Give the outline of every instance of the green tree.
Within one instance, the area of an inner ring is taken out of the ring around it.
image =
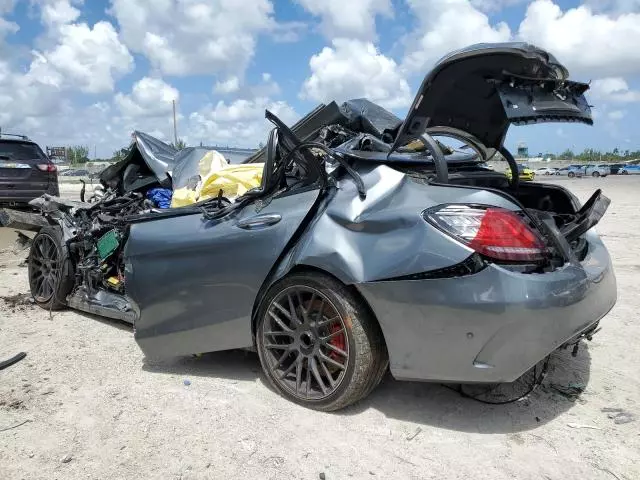
[[[175,149],[180,150],[186,148],[186,144],[183,140],[179,138],[175,144],[173,143],[170,145],[173,146]]]
[[[120,149],[115,151],[112,156],[111,161],[116,162],[118,162],[125,159],[129,152],[129,148],[122,148]]]
[[[567,149],[564,151],[559,155],[558,156],[559,159],[563,159],[567,160],[569,159],[573,159],[575,156],[572,150],[568,149]]]
[[[67,158],[72,165],[85,164],[88,160],[89,150],[88,146],[78,145],[67,147]]]

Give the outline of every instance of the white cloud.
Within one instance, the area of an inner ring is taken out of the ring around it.
[[[269,0],[245,0],[241,5],[231,0],[113,0],[111,12],[116,18],[121,28],[121,35],[125,42],[133,51],[142,53],[147,56],[153,66],[168,75],[211,74],[225,73],[242,74],[253,55],[258,34],[275,28],[275,22],[272,17],[273,7]]]
[[[626,112],[621,110],[616,110],[608,113],[608,118],[612,120],[619,120],[623,118],[625,116]]]
[[[139,117],[149,117],[167,115],[172,111],[172,100],[179,101],[179,91],[159,78],[144,77],[134,84],[131,94],[127,95],[121,93],[117,93],[114,99],[115,104],[119,107],[120,111],[124,117],[138,118]]]
[[[33,3],[40,3],[42,22],[46,25],[52,27],[67,24],[75,21],[79,18],[81,13],[80,10],[71,5],[71,0],[39,0]],[[75,2],[81,4],[83,1]]]
[[[240,87],[240,82],[238,76],[231,76],[225,80],[216,82],[214,86],[214,92],[217,93],[224,94],[233,93],[238,91]]]
[[[393,12],[390,0],[295,0],[311,13],[322,18],[321,28],[326,36],[332,39],[337,37],[356,38],[363,40],[371,40],[376,37],[375,28],[375,19],[376,15],[392,16]]]
[[[630,89],[626,81],[620,77],[609,77],[595,80],[591,83],[590,90],[593,97],[618,102],[640,102],[640,91]]]
[[[0,42],[2,42],[6,36],[15,33],[19,30],[19,25],[14,22],[8,21],[0,17]]]
[[[596,74],[600,76],[615,76],[640,72],[640,13],[629,13],[616,16],[595,13],[586,5],[564,11],[550,0],[536,0],[528,6],[525,18],[520,25],[518,33],[519,38],[526,40],[550,51],[569,68],[573,76],[577,74]]]
[[[418,19],[418,25],[414,32],[405,39],[407,50],[403,65],[408,71],[426,73],[438,59],[449,52],[475,43],[508,41],[512,35],[507,24],[502,22],[492,26],[487,16],[476,8],[467,0],[408,0],[409,5]]]
[[[401,74],[395,61],[381,54],[372,43],[346,39],[334,39],[332,47],[326,47],[319,53],[311,57],[310,62],[311,76],[304,81],[301,97],[323,102],[334,100],[341,101],[353,98],[364,97],[387,108],[396,108],[408,106],[412,99],[408,83]]]
[[[264,97],[249,100],[245,99],[239,99],[229,103],[220,100],[216,105],[209,105],[196,112],[192,113],[189,118],[189,132],[188,137],[194,142],[202,141],[211,144],[226,144],[234,146],[255,146],[261,142],[265,142],[268,132],[272,126],[264,117],[265,109],[269,109],[289,126],[300,117],[285,101],[274,101]]]
[[[97,23],[91,28],[85,23],[63,25],[59,27],[59,42],[53,49],[42,52],[34,52],[35,58],[30,68],[29,74],[39,81],[62,88],[77,88],[86,93],[96,93],[112,91],[116,80],[133,69],[133,59],[126,47],[121,43],[112,24],[103,21]]]

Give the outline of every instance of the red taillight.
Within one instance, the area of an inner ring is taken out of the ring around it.
[[[456,205],[450,205],[443,208],[425,212],[425,218],[445,232],[484,256],[503,261],[540,261],[547,257],[548,253],[543,241],[539,235],[527,225],[523,219],[514,212],[501,208],[478,206]]]
[[[37,166],[39,170],[47,172],[53,172],[57,171],[57,168],[55,164],[50,163],[47,163],[43,164],[38,164]]]

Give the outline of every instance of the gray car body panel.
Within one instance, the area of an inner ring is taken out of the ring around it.
[[[469,277],[411,281],[371,282],[358,285],[358,289],[368,301],[381,324],[390,355],[390,370],[397,379],[492,383],[513,381],[554,350],[605,316],[616,302],[616,283],[608,253],[595,232],[589,232],[590,252],[581,265],[568,264],[558,271],[546,274],[542,278],[512,272],[493,265]]]
[[[171,356],[252,346],[251,317],[253,303],[260,289],[279,256],[318,198],[318,189],[274,199],[258,212],[254,204],[218,221],[208,221],[199,213],[140,223],[132,225],[126,247],[125,274],[128,294],[141,313],[135,324],[135,337],[142,350],[150,356]],[[250,222],[267,218],[267,224],[251,226]],[[268,224],[274,215],[282,214],[279,222]]]

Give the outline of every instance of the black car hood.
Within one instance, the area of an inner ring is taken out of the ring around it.
[[[502,146],[509,125],[559,121],[571,121],[592,124],[591,111],[583,93],[589,88],[587,84],[567,81],[568,71],[554,56],[541,49],[527,43],[498,43],[494,44],[478,44],[453,52],[442,58],[425,78],[402,125],[395,136],[392,151],[420,137],[428,128],[443,126],[452,127],[470,133],[483,143],[486,147],[498,149]]]

